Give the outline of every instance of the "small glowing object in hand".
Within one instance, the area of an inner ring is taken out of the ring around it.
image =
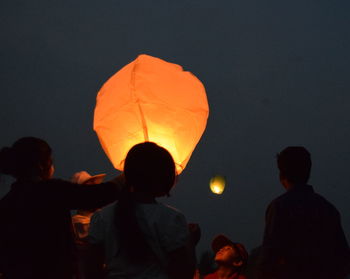
[[[217,175],[212,178],[211,177],[210,184],[210,188],[213,193],[218,195],[222,194],[225,188],[225,186],[226,182],[224,177],[219,175]]]

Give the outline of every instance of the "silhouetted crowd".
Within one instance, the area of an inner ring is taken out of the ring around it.
[[[173,158],[167,150],[151,142],[140,143],[132,147],[126,156],[123,173],[110,181],[103,183],[104,175],[91,176],[85,171],[76,173],[70,181],[53,178],[54,168],[51,148],[44,140],[32,137],[18,139],[11,147],[3,147],[0,151],[0,173],[16,178],[10,190],[0,201],[0,279],[132,279],[136,278],[173,279],[250,279],[345,279],[350,273],[350,250],[342,228],[340,215],[337,209],[308,184],[312,164],[310,154],[304,147],[294,146],[285,148],[277,156],[277,165],[280,175],[279,179],[286,192],[272,201],[266,211],[265,227],[262,245],[248,254],[243,244],[233,241],[223,234],[218,234],[211,243],[213,258],[209,255],[196,261],[195,248],[200,239],[201,231],[198,224],[188,224],[184,215],[176,209],[158,202],[156,198],[168,196],[177,179],[176,168]],[[210,264],[215,262],[215,267]]]

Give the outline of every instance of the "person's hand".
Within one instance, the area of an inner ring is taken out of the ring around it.
[[[81,184],[86,180],[91,177],[90,176],[86,171],[82,171],[74,173],[71,179],[71,182],[79,184]]]
[[[76,173],[75,173],[71,179],[71,182],[79,184],[91,185],[98,184],[102,183],[103,179],[105,178],[106,174],[100,174],[92,176],[88,173],[85,171],[81,171]]]
[[[188,226],[189,231],[190,235],[190,238],[193,245],[196,246],[198,243],[201,237],[201,230],[198,224],[193,223],[189,223]]]

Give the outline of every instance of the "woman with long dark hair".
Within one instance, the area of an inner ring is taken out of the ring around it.
[[[32,137],[26,137],[18,140],[10,147],[5,147],[0,150],[0,173],[13,176],[16,180],[12,185],[10,190],[0,202],[0,271],[6,279],[33,279],[43,278],[72,279],[75,273],[74,258],[74,248],[70,210],[75,209],[85,209],[101,207],[116,200],[119,195],[121,186],[117,184],[117,181],[104,183],[97,185],[79,185],[66,181],[52,178],[54,170],[51,147],[43,140]]]
[[[118,202],[106,207],[92,217],[89,235],[92,244],[104,243],[105,250],[107,278],[147,278],[158,279],[177,278],[193,278],[195,265],[194,256],[194,243],[191,242],[191,238],[187,223],[184,215],[175,209],[157,202],[156,198],[168,195],[176,180],[176,171],[173,159],[167,150],[151,142],[145,142],[134,146],[128,153],[124,165],[124,171],[126,186],[125,191]]]

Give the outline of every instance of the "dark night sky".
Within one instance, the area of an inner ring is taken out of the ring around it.
[[[19,137],[32,135],[46,139],[54,149],[56,176],[67,179],[76,171],[86,170],[92,173],[106,172],[112,177],[115,172],[102,150],[92,128],[93,112],[97,91],[110,76],[142,52],[179,64],[196,75],[204,84],[207,90],[210,112],[207,129],[172,195],[166,202],[182,210],[189,221],[201,224],[203,235],[199,250],[209,249],[209,242],[216,233],[225,233],[234,240],[244,243],[249,250],[261,244],[265,209],[271,199],[284,192],[278,181],[278,173],[275,164],[275,154],[288,145],[303,145],[312,153],[314,164],[310,183],[339,209],[342,215],[343,227],[350,241],[350,171],[350,83],[349,79],[350,51],[350,2],[321,0],[285,1],[238,0],[213,1],[203,0],[91,1],[1,0],[0,5],[0,54],[1,128],[0,147],[10,145]],[[209,178],[217,173],[226,175],[228,184],[223,196],[214,196],[208,189]],[[8,190],[9,179],[2,178],[0,195]]]

